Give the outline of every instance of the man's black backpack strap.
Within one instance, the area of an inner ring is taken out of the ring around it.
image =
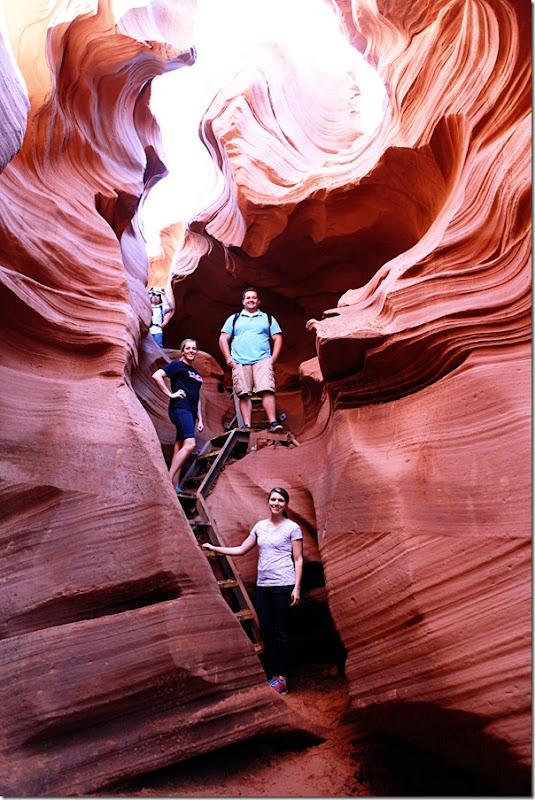
[[[241,313],[241,311],[237,312],[236,312],[233,319],[232,328],[231,338],[235,337],[234,336],[235,325],[237,320]],[[271,328],[272,320],[272,316],[269,312],[267,315],[268,316],[268,320],[269,328]]]

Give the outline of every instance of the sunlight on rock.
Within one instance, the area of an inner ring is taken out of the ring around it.
[[[218,92],[228,86],[251,87],[261,73],[268,74],[274,58],[280,61],[286,76],[288,93],[294,91],[293,83],[297,74],[302,91],[309,91],[311,106],[329,104],[328,93],[332,93],[341,76],[347,75],[354,87],[348,90],[348,113],[354,114],[355,132],[371,135],[381,121],[384,111],[385,89],[377,74],[347,41],[335,6],[323,0],[233,0],[223,3],[218,0],[199,0],[194,39],[197,55],[196,63],[192,67],[162,76],[153,82],[151,106],[160,126],[169,175],[153,188],[143,206],[149,254],[160,252],[159,231],[173,222],[189,220],[210,203],[223,188],[223,177],[199,135],[199,126],[203,115]]]

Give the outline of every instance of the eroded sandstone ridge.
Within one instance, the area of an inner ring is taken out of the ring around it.
[[[10,15],[12,44],[29,91],[30,111],[24,144],[17,155],[28,103],[6,69],[1,102],[12,112],[6,119],[14,134],[1,140],[7,166],[0,178],[0,263],[2,311],[2,423],[1,706],[0,792],[4,795],[56,796],[89,792],[112,781],[184,759],[225,742],[299,727],[267,684],[254,649],[224,601],[172,491],[155,429],[134,393],[131,378],[151,316],[146,291],[147,259],[134,214],[144,190],[164,169],[158,154],[159,136],[148,108],[148,82],[157,74],[191,64],[190,40],[179,38],[188,21],[189,3],[177,10],[158,3],[172,45],[157,42],[154,19],[140,12],[118,31],[106,3],[88,4],[87,13],[67,22],[59,19],[69,3],[53,17],[39,20]],[[162,351],[151,352],[150,336],[145,357],[151,368]]]
[[[225,538],[234,543],[263,511],[265,493],[274,483],[289,486],[293,513],[305,529],[305,558],[323,562],[330,610],[348,654],[346,668],[354,709],[369,721],[472,770],[508,793],[526,788],[529,779],[530,725],[530,4],[501,0],[438,0],[426,4],[338,0],[348,36],[380,73],[389,93],[385,118],[373,137],[361,133],[356,77],[321,68],[309,75],[284,50],[265,48],[260,65],[221,89],[203,118],[202,136],[226,180],[223,195],[186,231],[170,231],[166,242],[183,242],[172,263],[178,312],[165,333],[171,347],[185,334],[199,337],[212,432],[223,415],[223,396],[218,395],[217,334],[245,284],[256,284],[286,333],[279,373],[279,404],[302,444],[293,450],[265,449],[226,469],[209,501]],[[192,63],[191,3],[155,3],[128,13],[117,27],[106,3],[87,3],[86,13],[65,22],[67,3],[40,21],[8,2],[7,29],[31,102],[22,149],[28,107],[13,68],[1,82],[3,172],[0,176],[3,425],[1,630],[3,794],[81,793],[257,733],[296,727],[281,700],[265,690],[257,658],[218,593],[169,485],[159,441],[170,443],[164,407],[152,396],[148,376],[162,354],[146,335],[150,311],[146,294],[147,262],[135,212],[145,193],[165,170],[147,101],[152,77]],[[254,563],[245,561],[244,578],[253,581]]]
[[[317,533],[332,614],[348,653],[346,668],[355,709],[368,720],[475,771],[507,792],[528,786],[530,755],[530,214],[530,10],[527,3],[461,1],[424,4],[338,2],[350,38],[375,66],[389,90],[385,121],[372,138],[360,134],[351,84],[329,85],[325,104],[305,91],[306,78],[277,52],[264,55],[276,64],[267,109],[263,89],[267,66],[246,81],[242,74],[214,100],[202,123],[205,140],[227,179],[227,192],[194,225],[172,267],[185,277],[175,288],[182,315],[173,320],[175,336],[193,329],[206,349],[215,351],[219,322],[234,305],[239,285],[260,285],[265,309],[274,309],[287,336],[279,371],[280,405],[302,437],[300,449],[289,454],[264,453],[229,470],[212,496],[214,514],[233,544],[245,530],[236,510],[247,496],[260,498],[273,482],[290,485],[294,512]],[[339,99],[335,126],[329,113],[333,95]],[[202,292],[205,315],[196,314]],[[270,132],[270,149],[261,145]],[[288,85],[296,88],[289,104]]]

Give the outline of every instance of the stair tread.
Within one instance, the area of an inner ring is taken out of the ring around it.
[[[201,459],[206,459],[213,458],[220,454],[222,448],[217,448],[213,450],[202,454],[196,457],[198,462]]]
[[[238,587],[239,584],[238,584],[237,580],[228,578],[230,579],[219,580],[218,583],[221,589],[228,588],[234,588]]]
[[[254,620],[254,616],[253,612],[249,609],[243,609],[235,613],[235,616],[239,621]]]

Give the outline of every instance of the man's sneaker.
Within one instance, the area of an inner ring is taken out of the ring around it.
[[[283,426],[277,421],[272,421],[269,425],[267,430],[271,432],[281,431],[283,430]]]
[[[279,677],[274,677],[268,681],[271,687],[275,689],[279,694],[284,695],[288,693],[286,681],[283,676],[277,676]]]
[[[250,425],[245,425],[244,423],[239,429],[240,431],[245,432],[250,432],[252,429]]]

